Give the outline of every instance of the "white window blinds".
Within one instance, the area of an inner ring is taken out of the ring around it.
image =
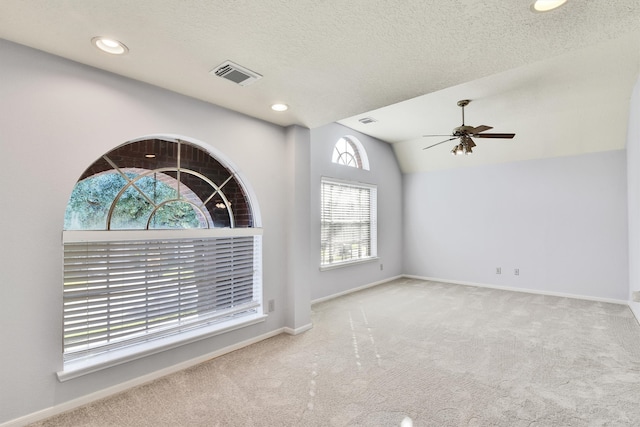
[[[195,328],[244,316],[262,314],[260,234],[257,229],[244,229],[239,236],[228,236],[122,240],[64,242],[64,361],[75,360],[186,331]]]
[[[376,192],[376,186],[342,182],[323,178],[321,184],[321,266],[326,266],[357,261],[377,256]]]

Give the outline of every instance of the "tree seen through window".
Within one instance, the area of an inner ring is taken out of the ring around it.
[[[128,188],[122,195],[114,207],[112,219],[111,229],[145,229],[150,219],[149,228],[173,229],[178,228],[206,228],[207,224],[203,214],[197,211],[191,204],[178,199],[177,190],[157,179],[153,176],[145,176],[141,178],[133,173],[126,173],[127,178],[131,180],[138,178],[135,185]],[[72,193],[65,214],[65,229],[105,230],[109,211],[117,195],[127,185],[127,180],[118,173],[105,173],[86,178],[78,183]],[[154,206],[147,198],[156,205],[161,207],[154,211]]]
[[[121,146],[104,155],[88,168],[74,188],[65,213],[64,230],[166,229],[211,228],[230,227],[252,227],[252,221],[248,201],[233,173],[197,147],[181,142],[177,144],[161,140],[146,140]]]

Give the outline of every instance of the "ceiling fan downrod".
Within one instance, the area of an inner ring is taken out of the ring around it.
[[[461,100],[457,102],[457,104],[462,110],[462,126],[465,126],[465,120],[464,111],[464,107],[468,105],[471,101],[467,99],[465,100]]]

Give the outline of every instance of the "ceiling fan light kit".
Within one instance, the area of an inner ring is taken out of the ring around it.
[[[472,148],[476,146],[475,142],[473,141],[472,137],[479,138],[490,138],[511,139],[516,135],[513,133],[483,133],[493,128],[491,126],[481,125],[476,127],[465,125],[464,107],[468,105],[472,100],[465,99],[457,102],[457,104],[462,110],[462,125],[454,128],[451,135],[424,135],[424,137],[446,136],[450,136],[450,138],[432,145],[428,146],[422,149],[428,149],[452,140],[459,139],[460,143],[454,146],[451,152],[454,155],[463,154],[467,155],[473,153]]]
[[[461,143],[455,146],[454,147],[451,152],[454,155],[463,154],[468,155],[473,153],[473,152],[472,148],[476,146],[476,145],[471,138],[463,138]]]

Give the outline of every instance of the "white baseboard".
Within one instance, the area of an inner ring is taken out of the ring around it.
[[[372,287],[392,281],[404,277],[403,275],[393,277],[389,278],[376,282],[368,284],[341,292],[327,296],[312,300],[310,305],[312,305],[333,299],[356,292]]]
[[[1,424],[0,427],[21,427],[77,408],[82,406],[144,384],[168,375],[191,367],[223,355],[242,348],[283,333],[290,328],[281,328],[267,333],[200,356],[186,361],[142,376],[102,390],[59,404]],[[311,323],[301,328],[296,329],[297,333],[302,333],[301,329],[305,328],[310,329]]]
[[[637,322],[640,324],[640,303],[632,301],[631,300],[628,304]]]
[[[293,329],[294,328],[284,327],[283,329],[284,333],[295,336],[296,335],[300,334],[309,330],[313,327],[312,323],[310,323],[303,326]]]
[[[78,398],[1,424],[0,427],[21,427],[62,413],[127,390],[132,388],[196,365],[239,349],[283,333],[297,335],[312,328],[312,323],[296,328],[284,327],[204,355],[148,374],[131,380]],[[336,298],[402,278],[421,280],[510,291],[570,298],[619,304],[628,305],[636,318],[640,323],[640,305],[636,310],[627,300],[621,300],[555,292],[499,286],[487,284],[412,275],[401,275],[310,301],[312,305]]]
[[[518,288],[505,286],[500,286],[488,284],[462,281],[438,278],[412,275],[404,275],[401,277],[412,279],[422,280],[445,283],[486,288],[509,291],[543,295],[562,297],[585,300],[625,305],[629,305],[628,301],[624,300],[587,296],[583,295],[557,292],[537,290],[533,289]]]

